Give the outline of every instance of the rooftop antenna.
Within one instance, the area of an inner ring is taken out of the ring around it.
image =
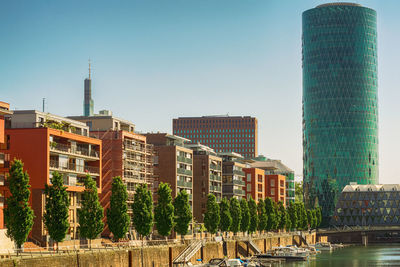
[[[91,64],[90,57],[88,61],[89,67],[89,79],[91,79]]]
[[[43,98],[42,101],[42,112],[45,112],[45,98]]]

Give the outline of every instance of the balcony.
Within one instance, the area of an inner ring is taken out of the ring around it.
[[[177,161],[184,163],[191,164],[192,164],[192,160],[193,159],[182,156],[177,156]]]
[[[239,195],[245,195],[245,191],[241,189],[235,189],[233,190],[234,194]]]
[[[210,167],[210,169],[214,170],[221,171],[221,166],[219,165],[211,164]]]
[[[245,172],[237,170],[233,170],[233,173],[237,175],[244,176],[245,176]]]
[[[185,181],[177,180],[177,186],[180,187],[192,188],[192,183],[190,182]]]
[[[129,144],[128,142],[124,142],[124,149],[126,150],[130,150],[132,151],[145,153],[146,152],[146,148],[145,148],[144,144]]]
[[[3,165],[2,167],[7,168],[9,167],[10,159],[10,155],[8,154],[0,153],[0,165]],[[0,167],[1,169],[1,166]]]
[[[239,180],[233,179],[232,181],[234,185],[238,185],[243,186],[245,185],[245,182],[243,180]]]
[[[190,170],[185,169],[181,168],[177,168],[177,173],[180,174],[191,176],[192,176],[192,171]]]
[[[212,174],[210,174],[209,177],[211,181],[219,181],[220,183],[221,179],[221,176],[216,175]]]
[[[72,172],[80,174],[87,174],[99,176],[100,172],[98,167],[89,166],[85,166],[66,163],[68,164],[61,164],[57,161],[53,160],[50,160],[50,169],[51,169],[64,172]]]
[[[210,191],[212,191],[221,192],[222,188],[221,186],[216,186],[210,185]]]
[[[53,151],[67,154],[72,155],[80,156],[92,158],[99,159],[99,153],[93,149],[93,150],[86,149],[86,148],[79,147],[73,148],[72,149],[70,145],[54,142],[50,142],[50,151]]]

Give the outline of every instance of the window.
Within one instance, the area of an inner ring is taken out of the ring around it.
[[[274,196],[275,194],[275,190],[273,189],[271,189],[271,196]]]
[[[271,186],[275,186],[275,180],[272,179],[270,182],[270,184]]]

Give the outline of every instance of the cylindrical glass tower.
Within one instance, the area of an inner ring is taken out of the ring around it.
[[[376,11],[357,4],[347,3],[332,3],[318,6],[303,13],[303,32],[302,43],[303,65],[303,159],[304,195],[309,205],[319,204],[322,208],[325,224],[332,214],[338,195],[345,186],[351,182],[356,182],[360,184],[374,184],[378,182],[378,110],[377,87],[377,44]]]

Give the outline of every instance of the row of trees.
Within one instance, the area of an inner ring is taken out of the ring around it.
[[[192,218],[191,208],[189,204],[189,196],[186,191],[181,191],[173,201],[169,184],[160,183],[157,194],[158,202],[154,208],[152,194],[145,184],[139,186],[136,190],[132,207],[133,214],[132,224],[142,238],[151,234],[154,223],[159,234],[163,236],[169,236],[173,228],[179,234],[186,235]],[[30,192],[29,177],[28,173],[23,171],[23,163],[19,160],[15,160],[10,168],[9,185],[11,196],[7,198],[7,205],[4,211],[5,215],[5,224],[7,228],[7,234],[15,243],[19,250],[33,227],[34,213],[29,204]],[[43,218],[45,226],[50,236],[57,244],[64,240],[70,227],[69,216],[70,199],[64,185],[62,175],[53,171],[50,186],[46,184],[45,189],[46,204]],[[85,189],[82,196],[81,207],[78,211],[80,230],[80,236],[89,240],[97,238],[104,229],[104,211],[99,201],[96,183],[88,174],[84,182]],[[125,185],[120,177],[114,177],[111,191],[110,206],[107,210],[107,224],[116,241],[126,236],[132,219],[128,214],[128,193]]]
[[[230,231],[235,234],[239,232],[248,233],[253,233],[259,231],[295,230],[294,229],[300,230],[313,229],[319,226],[322,220],[321,208],[311,209],[305,209],[304,204],[300,202],[290,203],[286,209],[282,202],[275,203],[271,198],[267,198],[256,203],[250,196],[250,200],[231,198],[229,201],[225,198],[218,204],[214,195],[209,193],[207,203],[207,208],[204,219],[204,225],[208,232],[214,234],[218,231],[226,232]]]
[[[146,184],[138,186],[135,193],[132,208],[133,213],[132,220],[128,213],[128,195],[126,187],[120,177],[114,177],[111,191],[110,206],[107,210],[107,224],[115,239],[118,240],[124,237],[128,231],[131,223],[142,238],[149,235],[154,225],[159,235],[166,237],[171,234],[172,229],[183,237],[188,233],[189,225],[192,221],[192,213],[187,192],[181,190],[173,200],[171,193],[171,187],[166,183],[160,183],[157,193],[157,204],[153,206],[152,194]],[[204,225],[208,232],[214,234],[219,230],[223,232],[245,232],[268,231],[316,228],[322,222],[321,209],[305,209],[304,204],[299,202],[294,203],[285,208],[282,202],[276,203],[269,197],[256,203],[251,197],[249,200],[232,198],[228,201],[225,197],[218,205],[214,194],[208,194],[207,207],[204,219]],[[11,196],[7,198],[7,206],[5,210],[5,221],[8,236],[15,242],[18,248],[25,242],[33,224],[34,214],[29,205],[30,190],[28,174],[23,171],[23,162],[15,160],[10,169],[9,185]],[[45,185],[46,202],[44,216],[44,224],[50,236],[57,244],[65,239],[69,226],[69,210],[70,200],[61,175],[57,172],[53,172],[51,180],[51,186]],[[80,230],[80,236],[89,240],[97,238],[104,229],[103,216],[103,209],[99,201],[96,182],[88,175],[84,181],[85,189],[82,196],[81,207],[78,211]]]

